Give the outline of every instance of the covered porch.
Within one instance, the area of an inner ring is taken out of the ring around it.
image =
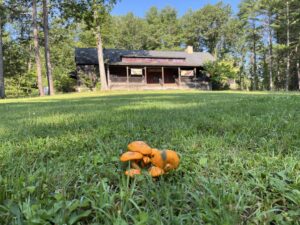
[[[211,90],[210,84],[206,78],[201,72],[201,68],[193,67],[185,67],[163,66],[149,66],[145,67],[139,66],[123,66],[107,65],[106,69],[109,88],[112,89],[175,89],[194,88],[206,90]]]

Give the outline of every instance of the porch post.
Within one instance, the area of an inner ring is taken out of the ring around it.
[[[181,85],[181,69],[182,68],[178,67],[178,77],[179,85]]]
[[[164,67],[162,67],[162,84],[163,86],[165,82],[164,81]]]
[[[198,87],[198,83],[196,79],[196,75],[197,71],[195,67],[194,69],[194,77],[193,75],[194,80],[193,78],[192,80],[194,84],[194,87],[198,88],[196,87]]]
[[[147,67],[144,67],[145,75],[145,77],[144,80],[145,78],[144,83],[147,84]]]
[[[127,80],[127,84],[129,87],[129,67],[127,65],[126,70]]]
[[[110,71],[109,64],[107,64],[107,72],[108,86],[109,90],[111,87],[111,82],[110,75]]]

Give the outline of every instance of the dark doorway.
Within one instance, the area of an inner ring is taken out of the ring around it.
[[[166,84],[170,84],[175,83],[175,80],[178,79],[178,69],[176,68],[164,68],[164,81]]]
[[[159,84],[161,79],[162,79],[162,69],[160,68],[148,68],[147,71],[147,83],[150,84]]]

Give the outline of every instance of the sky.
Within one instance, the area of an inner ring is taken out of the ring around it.
[[[124,15],[128,13],[129,12],[133,12],[136,16],[143,17],[150,7],[155,6],[160,9],[165,7],[166,6],[170,6],[176,9],[177,9],[179,16],[182,16],[188,9],[192,9],[195,10],[200,8],[206,5],[207,4],[215,4],[221,0],[121,0],[115,7],[112,12],[113,15]],[[227,4],[231,5],[234,12],[237,12],[238,6],[241,0],[223,0],[224,3]]]

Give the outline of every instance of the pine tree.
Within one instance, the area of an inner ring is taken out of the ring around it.
[[[45,61],[47,77],[48,81],[49,95],[54,95],[54,88],[52,70],[51,59],[50,55],[49,38],[49,34],[48,15],[48,4],[47,0],[43,0],[43,19],[44,37],[45,56]]]
[[[7,12],[6,11],[6,7],[3,0],[0,0],[0,98],[5,98],[5,91],[4,74],[4,66],[3,49],[3,30],[5,18]]]
[[[257,64],[258,66],[257,60],[258,46],[261,39],[261,27],[259,23],[258,22],[257,13],[258,15],[258,1],[256,0],[245,0],[240,6],[240,10],[239,15],[240,19],[244,22],[244,28],[247,35],[247,40],[251,53],[250,60],[251,68],[252,86],[253,90],[258,90],[258,75]]]
[[[40,54],[39,45],[38,27],[37,22],[37,7],[36,0],[33,0],[32,3],[32,15],[33,29],[34,47],[35,58],[36,64],[37,75],[39,94],[40,96],[44,96],[44,93],[42,79],[42,67]]]

